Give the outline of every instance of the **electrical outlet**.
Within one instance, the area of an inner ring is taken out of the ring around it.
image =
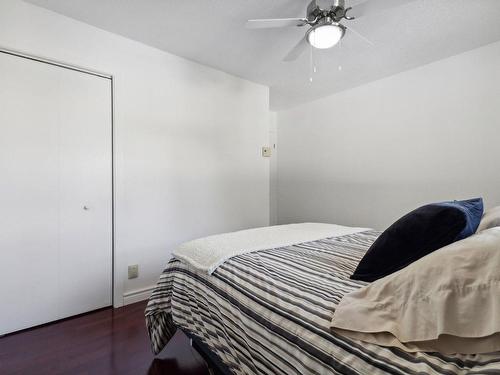
[[[139,274],[138,265],[131,265],[129,266],[128,267],[128,279],[132,279],[137,278]]]
[[[266,146],[264,147],[262,147],[262,157],[270,157],[271,155],[271,148]]]

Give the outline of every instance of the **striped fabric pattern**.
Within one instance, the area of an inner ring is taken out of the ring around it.
[[[363,286],[365,282],[350,280],[349,277],[364,254],[380,233],[375,230],[241,255],[231,259],[218,268],[211,276],[196,271],[186,263],[172,259],[161,276],[146,308],[146,320],[154,354],[159,353],[179,327],[204,343],[235,374],[337,374],[359,375],[371,374],[500,374],[500,353],[476,355],[443,355],[436,353],[407,353],[395,348],[385,348],[345,338],[330,331],[330,322],[336,307],[343,295]]]

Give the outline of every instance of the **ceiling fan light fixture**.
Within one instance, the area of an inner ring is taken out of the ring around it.
[[[307,40],[311,46],[315,48],[322,49],[326,49],[331,48],[337,44],[341,40],[345,33],[345,27],[340,24],[334,23],[326,23],[324,24],[319,24],[313,27],[308,31],[307,36]]]

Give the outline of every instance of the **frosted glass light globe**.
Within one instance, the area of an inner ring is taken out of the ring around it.
[[[336,45],[342,38],[344,34],[344,28],[336,24],[325,24],[316,26],[309,30],[307,37],[308,42],[314,47],[320,49],[327,49],[332,47]]]

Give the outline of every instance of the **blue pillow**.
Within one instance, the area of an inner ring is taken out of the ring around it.
[[[367,281],[373,281],[388,275],[403,268],[424,256],[438,249],[465,238],[475,233],[483,213],[483,202],[481,198],[467,200],[436,203],[423,206],[409,213],[398,220],[382,233],[373,244],[359,263],[351,279]]]
[[[457,235],[456,241],[464,239],[470,236],[476,232],[481,220],[484,211],[484,207],[482,198],[469,199],[471,200],[456,201],[437,203],[440,205],[457,208],[458,210],[462,211],[465,216],[466,220],[463,230]]]

